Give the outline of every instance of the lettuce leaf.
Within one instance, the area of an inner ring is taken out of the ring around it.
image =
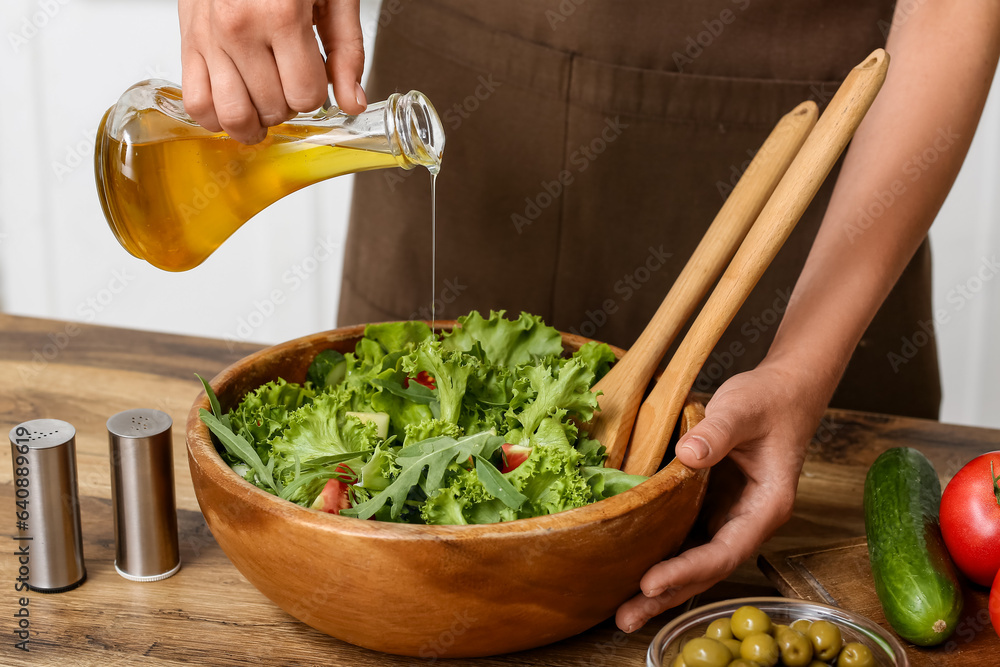
[[[540,317],[523,312],[516,321],[503,318],[505,311],[491,311],[489,319],[485,319],[476,311],[457,319],[460,326],[441,336],[445,349],[468,352],[477,344],[481,346],[490,364],[513,369],[520,365],[534,362],[540,358],[560,356],[563,351],[561,337],[557,330],[544,324]]]
[[[364,338],[377,342],[387,354],[396,351],[405,351],[411,347],[433,338],[433,332],[426,323],[418,321],[404,321],[373,324],[366,325]]]
[[[264,384],[246,395],[237,407],[230,412],[230,424],[234,432],[242,435],[251,443],[259,453],[266,453],[268,441],[278,435],[287,427],[290,413],[311,402],[316,393],[309,387],[287,382],[283,379]]]
[[[419,442],[434,437],[447,436],[453,438],[459,438],[462,434],[462,430],[458,425],[439,419],[428,419],[415,424],[408,425],[405,430],[405,438],[403,444],[405,446]]]
[[[648,479],[648,477],[639,475],[629,475],[620,470],[614,468],[586,466],[580,469],[583,476],[590,486],[595,500],[603,500],[628,490]]]
[[[433,390],[437,397],[440,413],[439,418],[454,424],[458,423],[469,377],[475,372],[479,362],[473,357],[458,351],[450,351],[444,348],[442,342],[429,340],[418,344],[412,352],[400,359],[401,368],[410,377],[414,377],[421,371],[427,372],[435,380],[436,388]]]
[[[271,442],[276,472],[283,477],[287,475],[295,475],[294,471],[312,460],[333,455],[374,450],[380,442],[375,423],[364,422],[353,416],[346,415],[351,409],[352,391],[342,388],[328,394],[322,394],[311,403],[299,409],[291,416],[287,429]]]
[[[589,341],[579,348],[572,356],[573,359],[577,359],[593,374],[595,382],[604,377],[607,373],[611,366],[615,361],[615,354],[607,344],[594,341]]]
[[[578,358],[573,358],[554,369],[541,365],[523,367],[514,383],[514,394],[506,418],[512,433],[516,433],[516,440],[508,439],[513,444],[527,445],[531,436],[546,417],[557,413],[561,410],[583,422],[591,421],[598,406],[597,395],[590,390],[594,377],[593,372]]]

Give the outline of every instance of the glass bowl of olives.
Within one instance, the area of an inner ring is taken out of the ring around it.
[[[829,605],[786,598],[762,598],[730,599],[697,608],[675,618],[658,632],[651,643],[647,656],[647,667],[910,667],[903,647],[894,636],[867,618]]]

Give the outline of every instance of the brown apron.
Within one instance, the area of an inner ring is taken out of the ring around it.
[[[606,0],[511,0],[488,2],[461,0],[385,0],[367,90],[369,99],[381,99],[396,90],[420,89],[433,101],[445,124],[447,145],[438,187],[436,315],[450,319],[474,309],[533,312],[560,329],[628,347],[649,320],[753,154],[782,115],[807,98],[825,104],[849,70],[886,39],[893,1],[755,0],[617,3]],[[426,171],[383,170],[356,177],[339,314],[339,324],[430,316],[431,280],[430,186]],[[935,418],[941,401],[934,337],[922,332],[932,324],[929,247],[924,243],[862,340],[833,401],[834,406]],[[733,374],[753,368],[764,357],[816,233],[832,189],[835,170],[702,369],[696,389],[711,391]]]

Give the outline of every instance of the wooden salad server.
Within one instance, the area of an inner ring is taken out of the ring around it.
[[[635,343],[628,351],[595,386],[593,390],[603,392],[599,399],[600,410],[591,424],[589,437],[597,439],[606,447],[608,455],[605,466],[620,468],[640,403],[660,361],[684,324],[732,257],[816,122],[818,112],[816,104],[810,101],[800,104],[779,121],[748,166],[653,317]]]
[[[727,327],[810,203],[872,104],[884,81],[889,61],[888,53],[879,48],[851,71],[820,118],[771,196],[711,295],[638,413],[624,470],[630,474],[650,475],[656,472],[665,454],[679,414],[699,371]]]

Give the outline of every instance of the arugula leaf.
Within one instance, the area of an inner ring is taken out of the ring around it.
[[[221,420],[223,417],[218,399],[209,383],[203,377],[198,374],[195,374],[200,381],[209,399],[212,413],[216,418]]]
[[[438,401],[432,390],[425,386],[417,382],[410,382],[408,387],[404,388],[402,384],[391,377],[383,377],[379,376],[372,380],[372,384],[385,390],[394,395],[414,403],[425,405],[430,405]]]
[[[223,445],[230,454],[250,467],[254,472],[258,481],[274,493],[280,494],[282,486],[278,480],[274,479],[271,466],[265,465],[253,447],[245,438],[236,434],[217,417],[202,408],[199,412],[200,418]]]
[[[477,454],[473,454],[476,464],[476,472],[486,491],[512,509],[518,509],[528,498],[518,492],[513,486],[500,472],[497,468]]]
[[[503,444],[503,439],[486,432],[457,439],[444,436],[429,439],[403,448],[397,453],[396,462],[401,472],[388,487],[360,505],[342,510],[340,514],[365,519],[372,516],[387,503],[391,502],[391,518],[395,519],[399,517],[411,489],[418,486],[433,493],[440,487],[447,468],[452,463],[466,461],[474,454],[488,457]]]
[[[285,486],[278,496],[284,499],[300,504],[311,503],[322,489],[326,481],[337,476],[336,470],[319,470],[308,473],[297,475],[292,482]]]

